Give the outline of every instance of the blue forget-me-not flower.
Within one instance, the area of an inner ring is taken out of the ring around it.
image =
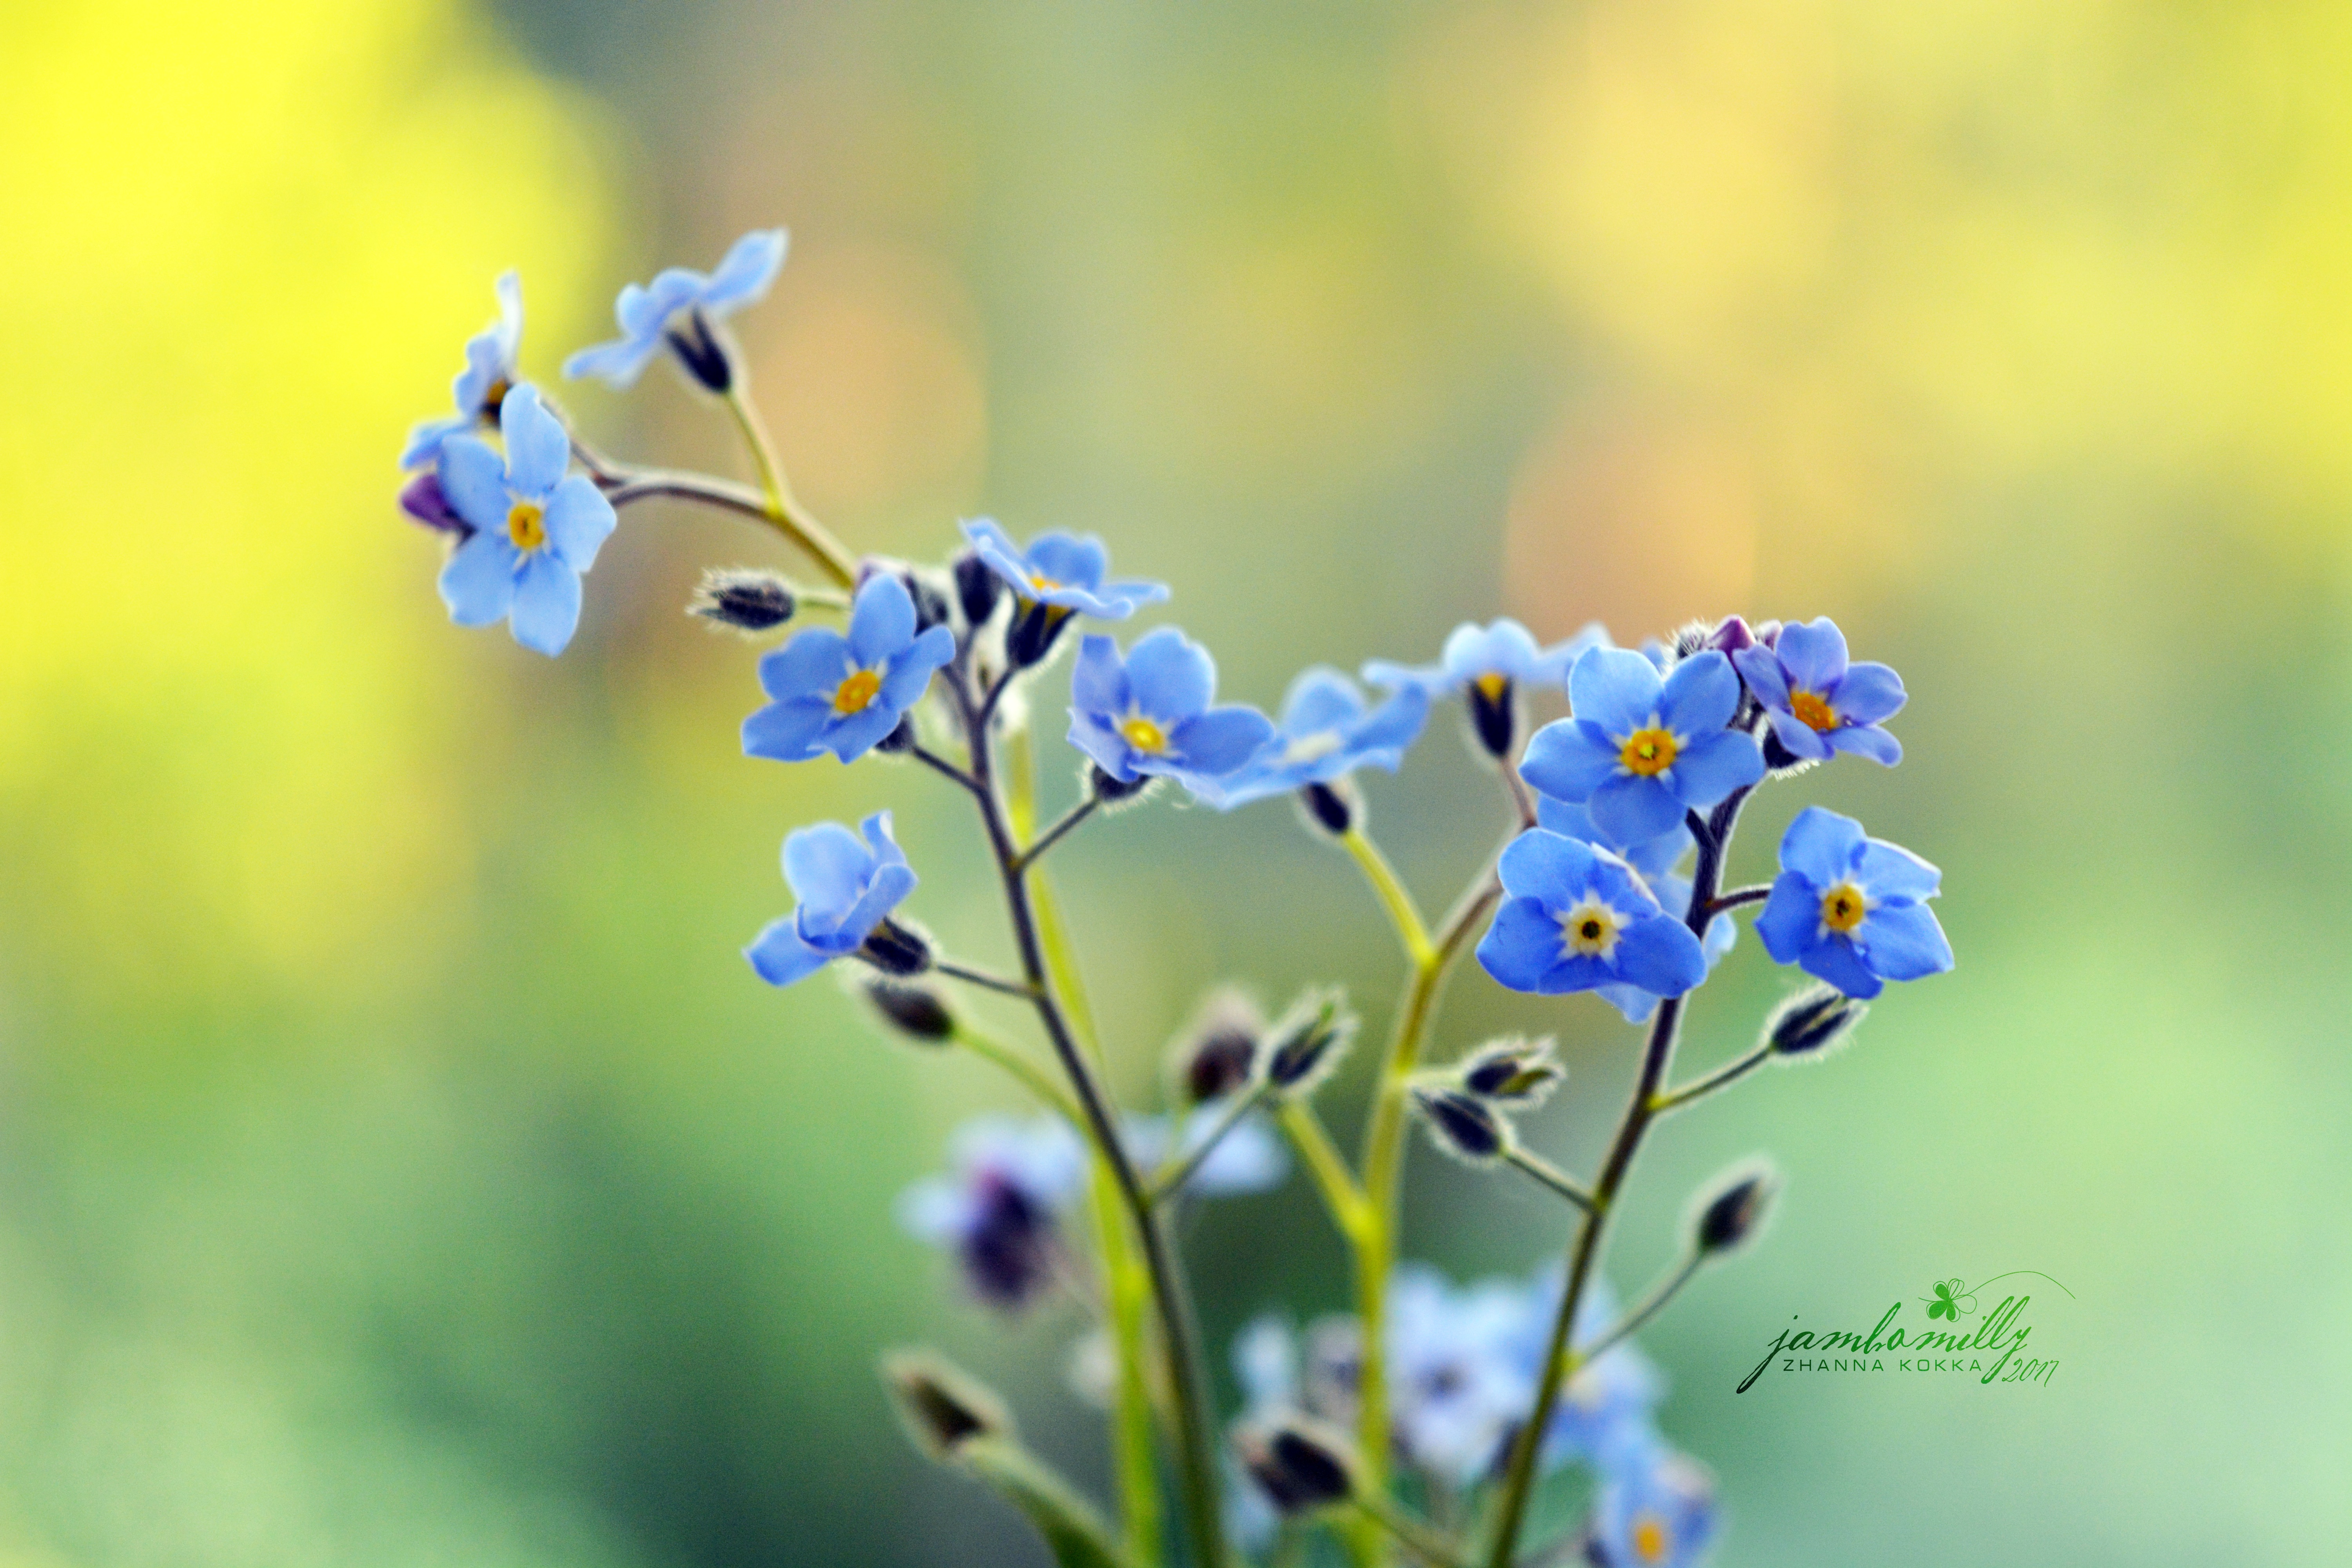
[[[1286,696],[1274,737],[1241,773],[1223,787],[1221,805],[1231,806],[1318,784],[1330,784],[1363,766],[1377,766],[1394,773],[1425,725],[1430,704],[1426,690],[1412,685],[1400,686],[1376,705],[1370,704],[1356,685],[1334,668],[1318,666],[1302,672],[1293,681]]]
[[[741,741],[746,754],[787,762],[808,761],[829,751],[844,763],[850,762],[889,735],[926,689],[933,673],[954,656],[954,633],[943,624],[918,633],[916,607],[904,584],[894,574],[876,573],[859,588],[853,601],[846,637],[827,627],[810,627],[761,658],[758,676],[771,702],[744,720]]]
[[[1877,996],[1885,980],[1912,980],[1952,969],[1955,961],[1948,941],[1926,901],[1939,892],[1940,870],[1914,854],[1886,841],[1866,837],[1858,821],[1814,805],[1800,813],[1784,835],[1780,850],[1781,871],[1756,923],[1757,935],[1777,963],[1792,963],[1853,998]]]
[[[1675,869],[1696,842],[1686,825],[1679,825],[1670,832],[1619,852],[1642,877],[1665,912],[1687,923],[1690,901],[1695,890],[1691,879]],[[1538,826],[1604,848],[1607,844],[1592,826],[1587,808],[1546,796],[1538,797]],[[1618,1008],[1630,1023],[1643,1024],[1652,1016],[1659,997],[1630,985],[1598,986],[1597,994]],[[1710,973],[1736,945],[1738,923],[1727,914],[1718,914],[1710,921],[1701,944]]]
[[[864,819],[859,835],[838,824],[824,823],[794,831],[786,837],[782,851],[783,874],[798,902],[793,912],[769,924],[744,952],[755,971],[771,984],[783,986],[801,980],[834,960],[856,952],[892,910],[915,889],[919,880],[891,834],[890,813],[883,810]]]
[[[1123,658],[1110,637],[1095,635],[1085,638],[1073,671],[1070,741],[1108,776],[1122,785],[1150,776],[1172,777],[1197,796],[1217,802],[1224,784],[1265,746],[1275,731],[1265,715],[1245,705],[1213,706],[1216,668],[1206,650],[1172,627],[1160,627],[1137,641]]]
[[[672,348],[701,384],[718,393],[728,390],[725,352],[710,336],[711,323],[764,296],[783,263],[788,243],[784,229],[755,230],[741,237],[710,274],[682,268],[664,268],[647,286],[630,282],[618,294],[614,310],[621,338],[576,352],[563,364],[566,378],[595,376],[620,389],[633,384],[649,361],[667,345]]]
[[[1668,913],[1632,867],[1609,850],[1537,827],[1516,837],[1500,857],[1497,870],[1507,897],[1476,952],[1480,963],[1500,984],[1521,992],[1558,994],[1624,984],[1660,996],[1680,996],[1705,980],[1707,965],[1698,940],[1680,920]]]
[[[1171,595],[1167,584],[1138,579],[1108,579],[1108,552],[1099,538],[1054,531],[1035,536],[1024,549],[992,518],[964,521],[961,530],[979,558],[1023,600],[1107,620],[1124,620],[1143,605],[1162,602]]]
[[[524,314],[519,274],[510,270],[499,277],[496,285],[499,313],[498,319],[467,341],[465,350],[467,363],[455,379],[453,390],[457,412],[451,416],[419,423],[414,428],[399,462],[404,472],[434,464],[446,437],[497,421],[506,395],[520,381],[517,364]]]
[[[1594,1559],[1603,1568],[1691,1568],[1703,1560],[1717,1533],[1717,1511],[1711,1479],[1700,1466],[1658,1443],[1604,1472],[1593,1510],[1591,1542]]]
[[[581,610],[581,578],[616,524],[614,509],[586,476],[567,474],[571,441],[562,424],[542,406],[537,390],[525,384],[508,392],[499,413],[505,458],[476,436],[454,434],[444,440],[439,456],[438,486],[446,501],[473,531],[449,556],[439,577],[439,591],[456,623],[472,627],[508,618],[515,641],[551,657],[562,651],[574,633]]]
[[[1740,700],[1740,683],[1727,656],[1711,648],[1683,660],[1666,677],[1643,654],[1595,647],[1580,658],[1569,675],[1572,718],[1547,725],[1531,737],[1520,769],[1527,782],[1544,794],[1588,806],[1594,826],[1614,845],[1637,845],[1669,832],[1688,810],[1705,809],[1763,776],[1762,757],[1751,735],[1727,728]]]
[[[1826,616],[1782,626],[1772,642],[1741,648],[1733,655],[1740,674],[1764,710],[1775,738],[1793,757],[1821,761],[1838,752],[1853,752],[1891,767],[1902,759],[1901,743],[1880,725],[1902,708],[1907,698],[1897,672],[1881,662],[1849,662],[1847,642],[1835,624]]]
[[[1034,1302],[1060,1273],[1065,1258],[1058,1228],[1060,1215],[1085,1188],[1087,1156],[1085,1145],[1066,1121],[1050,1116],[1024,1121],[987,1115],[963,1124],[950,1139],[951,1175],[929,1178],[905,1191],[896,1207],[900,1222],[913,1236],[951,1250],[966,1284],[981,1300],[1008,1311]]]
[[[1369,661],[1362,669],[1364,679],[1385,688],[1419,689],[1431,700],[1459,694],[1465,697],[1474,731],[1488,753],[1498,758],[1510,756],[1517,735],[1518,691],[1528,686],[1562,687],[1576,659],[1588,648],[1607,644],[1607,632],[1597,623],[1549,648],[1541,648],[1526,627],[1516,620],[1503,617],[1484,627],[1465,622],[1448,636],[1436,666],[1409,667],[1383,660]]]

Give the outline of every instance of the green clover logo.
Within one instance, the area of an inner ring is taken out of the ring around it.
[[[1961,1279],[1954,1278],[1936,1282],[1933,1286],[1933,1297],[1919,1299],[1927,1302],[1927,1315],[1931,1320],[1940,1318],[1956,1322],[1960,1316],[1975,1314],[1975,1297],[1966,1291]]]

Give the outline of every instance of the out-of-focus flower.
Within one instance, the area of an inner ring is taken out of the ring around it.
[[[1139,607],[1167,600],[1171,591],[1165,584],[1135,579],[1107,579],[1108,552],[1099,538],[1054,531],[1036,535],[1025,548],[1016,544],[1003,528],[991,518],[964,521],[961,528],[978,557],[1019,599],[1107,620],[1126,620]]]
[[[728,389],[722,368],[719,384],[713,386],[709,356],[726,353],[710,336],[710,324],[764,296],[783,262],[787,246],[786,232],[781,228],[749,232],[735,242],[714,272],[708,274],[683,268],[665,268],[648,285],[628,284],[619,292],[614,308],[621,338],[577,352],[565,362],[562,372],[568,379],[594,375],[621,389],[630,386],[666,343],[676,351],[698,381],[718,392]]]
[[[1865,837],[1859,822],[1815,805],[1798,814],[1780,846],[1781,872],[1755,926],[1759,939],[1777,963],[1792,963],[1854,999],[1875,997],[1886,980],[1911,980],[1951,970],[1955,960],[1948,939],[1926,901],[1939,892],[1940,870],[1892,843]]]
[[[793,912],[768,925],[744,952],[760,977],[777,986],[793,984],[834,960],[856,952],[919,882],[891,835],[888,811],[866,817],[859,835],[838,824],[824,823],[794,831],[786,837],[782,852],[783,873],[798,901]]]
[[[1260,1116],[1253,1113],[1245,1116],[1223,1135],[1185,1182],[1183,1192],[1196,1197],[1226,1197],[1266,1191],[1283,1183],[1290,1170],[1287,1148]],[[1180,1116],[1138,1115],[1128,1118],[1124,1132],[1130,1156],[1145,1173],[1193,1152],[1221,1119],[1222,1106],[1213,1100]]]
[[[1475,732],[1488,753],[1498,758],[1510,756],[1517,731],[1517,692],[1528,686],[1561,687],[1574,663],[1588,649],[1608,644],[1606,630],[1596,622],[1564,642],[1541,649],[1525,626],[1506,617],[1483,627],[1466,622],[1449,635],[1436,666],[1409,667],[1380,659],[1363,666],[1364,679],[1385,688],[1419,690],[1430,700],[1459,694],[1466,699]]]
[[[571,442],[561,423],[541,405],[538,391],[525,384],[508,392],[499,413],[505,458],[473,435],[451,435],[440,444],[438,479],[446,501],[473,531],[450,556],[440,575],[438,588],[455,623],[479,626],[507,618],[516,642],[549,656],[561,653],[575,631],[581,609],[581,574],[591,568],[602,544],[617,524],[614,508],[586,476],[567,474]]]
[[[1605,1568],[1690,1568],[1703,1560],[1717,1532],[1717,1514],[1712,1481],[1702,1467],[1660,1444],[1605,1473],[1594,1505],[1591,1542],[1596,1561]]]
[[[1497,981],[1515,991],[1556,994],[1624,984],[1658,996],[1679,996],[1705,980],[1707,966],[1699,941],[1681,921],[1667,913],[1629,864],[1607,850],[1539,828],[1520,835],[1504,851],[1497,868],[1507,897],[1476,952],[1481,963]]]
[[[1580,1366],[1562,1387],[1539,1457],[1546,1471],[1575,1462],[1592,1466],[1606,1473],[1655,1442],[1653,1414],[1665,1389],[1663,1376],[1636,1346],[1626,1341]],[[1526,1310],[1507,1350],[1533,1387],[1560,1300],[1564,1273],[1555,1263],[1539,1271],[1525,1289]],[[1612,1329],[1617,1319],[1615,1298],[1604,1279],[1591,1280],[1579,1304],[1574,1340],[1587,1345]]]
[[[1596,647],[1580,656],[1569,677],[1572,718],[1546,725],[1530,739],[1521,771],[1528,783],[1544,794],[1588,806],[1594,827],[1614,846],[1643,844],[1670,832],[1690,810],[1705,809],[1763,776],[1763,761],[1752,736],[1727,728],[1738,705],[1741,686],[1727,657],[1712,648],[1680,661],[1664,679],[1650,659],[1624,650]]]
[[[1239,705],[1213,706],[1216,668],[1207,651],[1172,627],[1160,627],[1139,639],[1123,658],[1110,637],[1085,637],[1073,674],[1070,741],[1108,776],[1122,785],[1148,776],[1171,776],[1196,795],[1215,804],[1231,779],[1272,738],[1273,723],[1254,708]]]
[[[1395,1449],[1401,1459],[1461,1488],[1472,1487],[1494,1472],[1511,1434],[1525,1418],[1533,1395],[1534,1372],[1514,1352],[1528,1310],[1528,1289],[1518,1282],[1496,1279],[1458,1288],[1429,1266],[1406,1263],[1392,1275],[1389,1298],[1389,1378]]]
[[[423,422],[414,427],[399,463],[404,471],[428,467],[436,462],[446,437],[498,422],[506,395],[520,381],[517,363],[524,314],[519,274],[509,269],[496,280],[499,316],[467,341],[465,349],[467,366],[457,374],[452,387],[457,413],[443,418]]]
[[[983,1301],[1007,1310],[1031,1304],[1050,1287],[1063,1265],[1058,1217],[1083,1189],[1087,1166],[1086,1147],[1066,1122],[1051,1117],[1023,1121],[991,1115],[973,1120],[956,1131],[950,1144],[951,1174],[926,1179],[907,1190],[898,1200],[898,1217],[911,1235],[950,1249],[968,1287]]]
[[[1393,773],[1425,725],[1429,705],[1428,694],[1417,686],[1401,686],[1376,706],[1369,704],[1353,682],[1328,667],[1314,667],[1296,677],[1287,691],[1273,739],[1223,790],[1221,804],[1229,806],[1341,779],[1361,766],[1377,766]]]
[[[1733,655],[1739,673],[1764,709],[1774,737],[1793,757],[1821,761],[1838,752],[1853,752],[1891,767],[1901,760],[1901,743],[1880,725],[1903,707],[1907,697],[1897,672],[1881,662],[1849,662],[1847,643],[1833,621],[1824,616],[1810,623],[1793,623],[1781,627],[1772,646],[1748,646]]]
[[[903,583],[889,574],[876,574],[855,595],[846,637],[826,627],[810,627],[761,658],[758,675],[771,701],[744,721],[741,742],[746,754],[789,762],[808,761],[829,751],[844,763],[854,760],[889,734],[926,689],[933,673],[954,656],[954,633],[943,625],[918,633],[915,606]]]

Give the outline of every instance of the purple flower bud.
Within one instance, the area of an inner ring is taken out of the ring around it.
[[[415,477],[400,492],[397,504],[415,521],[425,528],[452,534],[461,542],[475,531],[456,510],[446,496],[436,472],[427,471]]]

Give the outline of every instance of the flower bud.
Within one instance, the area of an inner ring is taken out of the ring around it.
[[[1531,1041],[1523,1037],[1504,1037],[1477,1047],[1461,1065],[1458,1078],[1464,1090],[1480,1099],[1514,1109],[1531,1109],[1541,1104],[1567,1074],[1552,1055],[1553,1042],[1549,1037]]]
[[[797,610],[797,597],[786,580],[772,573],[751,569],[708,569],[688,606],[688,613],[706,619],[713,625],[752,635],[767,632],[790,621]]]
[[[1353,1448],[1343,1435],[1320,1422],[1303,1416],[1287,1416],[1268,1424],[1245,1426],[1234,1434],[1234,1446],[1242,1464],[1277,1510],[1285,1514],[1302,1514],[1346,1501],[1356,1490]]]
[[[875,750],[882,753],[893,755],[905,754],[912,750],[918,739],[914,717],[911,711],[902,717],[898,724],[887,734],[876,743]]]
[[[1197,1105],[1223,1099],[1252,1085],[1265,1057],[1262,1047],[1267,1026],[1257,1007],[1240,993],[1228,989],[1211,994],[1188,1026],[1171,1045],[1170,1068],[1179,1100],[1185,1105]]]
[[[671,328],[663,332],[666,342],[690,379],[708,392],[723,396],[730,391],[735,380],[732,353],[729,342],[699,308],[690,310],[684,329]]]
[[[956,1021],[941,996],[932,986],[887,978],[869,978],[860,987],[868,1001],[889,1025],[908,1037],[928,1044],[942,1043],[953,1037]]]
[[[1745,1246],[1759,1232],[1780,1184],[1777,1173],[1766,1163],[1756,1161],[1736,1167],[1718,1177],[1712,1194],[1701,1202],[1692,1225],[1692,1246],[1703,1257],[1718,1257]]]
[[[957,600],[968,627],[976,630],[988,622],[1002,596],[1003,580],[973,551],[967,550],[956,556],[951,567]]]
[[[1006,637],[1006,656],[1014,669],[1026,669],[1043,662],[1049,657],[1061,632],[1074,616],[1067,608],[1034,601],[1017,601],[1013,620]]]
[[[1517,721],[1516,685],[1509,677],[1492,671],[1471,679],[1464,692],[1474,731],[1485,751],[1497,759],[1507,759],[1513,752]]]
[[[964,1444],[977,1437],[1010,1436],[1011,1417],[997,1395],[933,1352],[922,1350],[890,1352],[882,1360],[882,1373],[895,1409],[912,1443],[929,1458],[940,1462],[951,1458]]]
[[[1335,837],[1345,836],[1362,818],[1362,799],[1349,780],[1344,777],[1331,781],[1308,783],[1296,793],[1309,825]]]
[[[1346,1006],[1343,990],[1313,988],[1301,995],[1272,1031],[1265,1075],[1276,1092],[1291,1097],[1311,1094],[1338,1065],[1351,1043],[1359,1021]]]
[[[1512,1131],[1508,1121],[1480,1100],[1461,1091],[1426,1084],[1411,1090],[1412,1104],[1426,1122],[1433,1142],[1445,1153],[1475,1166],[1489,1165],[1500,1160],[1512,1147]]]
[[[1811,761],[1799,756],[1788,749],[1768,726],[1760,736],[1762,754],[1766,767],[1771,774],[1786,776],[1804,772],[1815,765]]]
[[[1735,615],[1723,619],[1708,637],[1706,647],[1730,654],[1756,645],[1756,636],[1742,616]]]
[[[399,492],[398,504],[412,519],[428,529],[451,533],[461,542],[474,531],[448,501],[436,473],[428,471],[415,477]]]
[[[932,965],[930,944],[918,928],[887,917],[871,931],[857,952],[859,956],[887,975],[903,977],[923,973]]]
[[[1089,766],[1087,785],[1091,796],[1108,806],[1115,806],[1141,799],[1159,781],[1155,775],[1140,774],[1131,781],[1122,782],[1097,766]]]
[[[1817,985],[1789,998],[1775,1010],[1767,1022],[1765,1035],[1775,1055],[1792,1057],[1822,1053],[1842,1044],[1868,1011],[1867,1005],[1827,985]]]

